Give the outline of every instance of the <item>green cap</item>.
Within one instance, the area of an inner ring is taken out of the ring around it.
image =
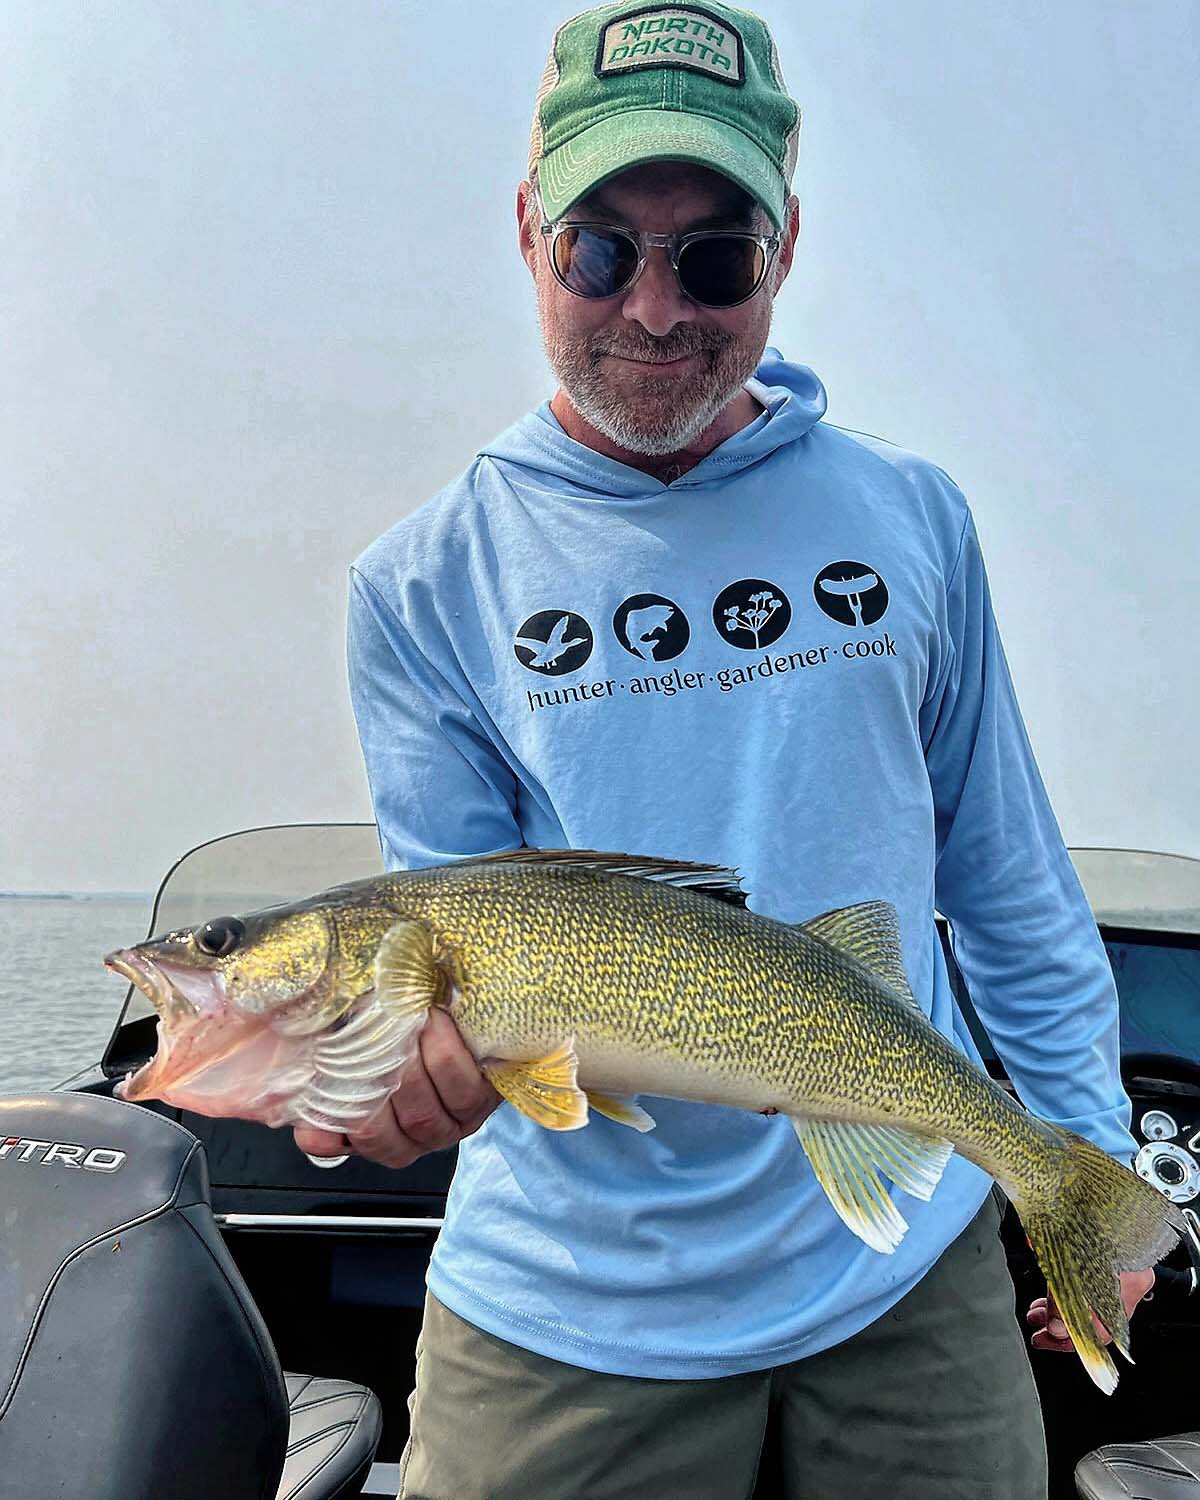
[[[798,146],[801,111],[785,89],[775,45],[764,21],[750,12],[719,4],[638,5],[606,3],[576,15],[557,28],[536,98],[528,162],[548,218],[557,220],[575,201],[621,170],[649,161],[674,160],[695,163],[723,173],[753,196],[782,230]]]

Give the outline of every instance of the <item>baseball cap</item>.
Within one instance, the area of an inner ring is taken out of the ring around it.
[[[726,175],[760,202],[778,229],[782,229],[798,147],[801,111],[785,88],[774,41],[765,23],[751,12],[707,0],[704,5],[603,4],[575,15],[557,28],[537,93],[530,141],[529,176],[535,176],[547,217],[557,219],[578,199],[621,170],[649,161],[675,160],[700,164]]]

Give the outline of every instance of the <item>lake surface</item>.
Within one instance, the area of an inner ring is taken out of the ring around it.
[[[127,982],[103,969],[102,958],[110,951],[142,940],[147,934],[153,897],[120,895],[67,898],[0,897],[0,1092],[50,1088],[98,1060],[108,1041],[128,988]]]

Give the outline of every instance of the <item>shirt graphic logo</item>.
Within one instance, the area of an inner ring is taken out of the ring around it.
[[[814,596],[822,611],[833,620],[851,627],[870,626],[880,620],[888,608],[889,596],[885,583],[875,570],[858,561],[843,560],[829,564],[817,575],[813,587]]]
[[[740,580],[730,585],[719,594],[713,606],[713,620],[719,634],[732,645],[747,651],[759,650],[771,645],[781,637],[789,626],[792,614],[791,605],[783,591],[771,582],[762,579],[750,578]]]
[[[577,613],[561,610],[542,610],[530,616],[519,629],[514,640],[514,652],[518,661],[527,669],[546,675],[561,675],[578,669],[589,659],[593,648],[593,633],[587,621]]]
[[[610,21],[601,34],[593,72],[600,78],[646,67],[680,67],[739,86],[745,81],[743,40],[737,29],[726,21],[696,6],[648,6],[625,13]]]
[[[643,593],[626,598],[613,616],[613,630],[618,640],[627,651],[643,660],[668,661],[682,654],[690,641],[690,625],[682,610],[671,600],[655,593]]]

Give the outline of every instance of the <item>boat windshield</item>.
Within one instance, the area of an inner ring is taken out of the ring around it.
[[[1123,1057],[1200,1064],[1200,861],[1185,856],[1130,850],[1079,848],[1069,851],[1098,924],[1117,989],[1120,1011],[1120,1049]],[[980,1052],[994,1074],[1004,1068],[972,1004],[965,985],[952,966],[952,986]]]
[[[1076,848],[1069,851],[1093,910],[1101,927],[1140,928],[1183,934],[1200,934],[1200,860],[1186,856],[1136,850],[1093,848]]]
[[[1104,937],[1121,996],[1123,1049],[1127,1051],[1159,1051],[1200,1060],[1200,859],[1145,851],[1081,848],[1070,852]],[[226,835],[190,851],[169,870],[156,896],[149,936],[282,902],[304,898],[335,885],[381,873],[384,868],[374,823],[276,825]],[[118,1027],[154,1014],[148,1000],[131,985]],[[986,1058],[995,1055],[968,1003],[967,1015]]]

